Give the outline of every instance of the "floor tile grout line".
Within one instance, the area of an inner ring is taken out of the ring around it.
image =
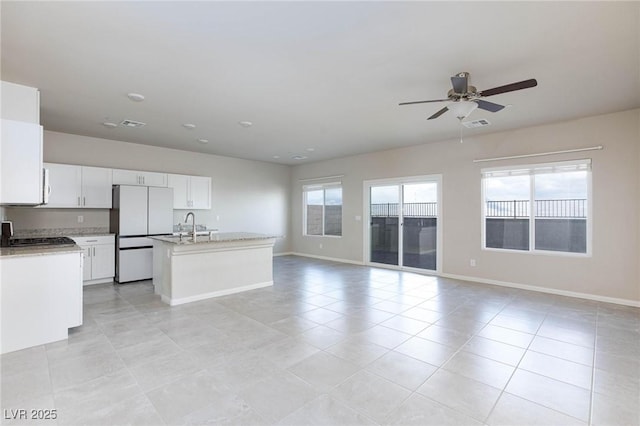
[[[599,324],[600,320],[600,308],[598,307],[596,318],[594,341],[593,355],[591,373],[591,385],[590,400],[589,409],[588,424],[592,426],[593,420],[594,407],[595,397],[595,382],[597,355],[598,331]]]
[[[487,416],[484,420],[484,423],[487,424],[489,419],[495,410],[498,403],[504,394],[505,393],[509,393],[506,390],[514,376],[518,370],[521,363],[534,340],[537,333],[542,326],[548,314],[547,313],[542,321],[541,321],[536,330],[536,334],[534,334],[534,338],[530,341],[528,345],[514,369],[509,378],[501,390],[499,397],[496,400],[492,408]],[[533,403],[536,401],[531,401],[527,399],[522,398]]]

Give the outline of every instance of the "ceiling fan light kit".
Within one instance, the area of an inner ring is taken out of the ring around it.
[[[430,116],[428,120],[434,119],[448,111],[451,110],[460,122],[470,114],[477,108],[491,112],[497,112],[505,108],[505,106],[481,99],[481,98],[514,91],[530,88],[537,86],[537,81],[534,79],[530,79],[497,87],[482,91],[478,91],[475,86],[469,85],[469,72],[461,72],[451,77],[452,89],[449,90],[446,99],[439,99],[419,101],[403,102],[398,105],[407,105],[424,103],[445,102],[451,102],[451,103]]]
[[[453,103],[447,106],[447,109],[453,113],[456,118],[461,121],[465,118],[469,116],[478,106],[477,102],[462,100]]]

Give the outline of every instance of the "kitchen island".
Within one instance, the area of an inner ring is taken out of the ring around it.
[[[206,236],[197,236],[195,243],[191,237],[173,236],[156,236],[150,237],[153,241],[153,282],[156,293],[161,295],[163,301],[172,306],[273,285],[272,265],[273,247],[276,237],[271,235],[240,232],[232,233],[212,233]]]

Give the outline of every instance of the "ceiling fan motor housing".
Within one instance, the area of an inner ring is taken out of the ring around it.
[[[477,97],[477,90],[475,86],[473,86],[469,85],[466,92],[464,93],[457,93],[454,89],[450,89],[448,92],[447,97],[452,100],[455,101],[462,99],[471,99]]]

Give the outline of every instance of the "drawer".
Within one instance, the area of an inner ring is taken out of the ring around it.
[[[91,245],[115,244],[115,235],[101,235],[99,236],[84,236],[80,237],[76,236],[71,237],[77,244],[82,246]]]

